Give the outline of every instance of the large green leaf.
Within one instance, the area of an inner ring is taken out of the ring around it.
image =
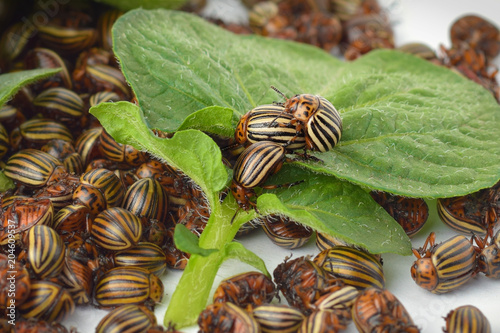
[[[34,82],[41,79],[48,77],[55,74],[60,71],[60,67],[55,69],[37,69],[14,72],[0,75],[0,107],[23,86]]]
[[[298,93],[319,94],[330,100],[341,113],[344,125],[342,142],[332,151],[316,155],[323,163],[301,163],[306,167],[318,172],[327,173],[371,188],[408,196],[433,198],[461,195],[491,186],[500,179],[500,137],[496,134],[500,124],[500,107],[489,93],[478,85],[445,68],[439,67],[418,58],[395,51],[387,50],[372,52],[352,63],[344,63],[318,49],[305,45],[253,36],[237,36],[190,14],[161,10],[152,11],[134,10],[121,17],[114,26],[115,52],[121,62],[124,73],[136,94],[149,126],[173,132],[192,114],[201,109],[214,106],[213,112],[222,116],[204,117],[207,123],[197,124],[198,128],[220,128],[221,119],[228,119],[228,107],[237,115],[243,114],[255,106],[277,100],[278,96],[269,87],[272,83],[289,96]],[[184,126],[191,124],[188,119]]]
[[[283,167],[278,174],[270,179],[267,183],[276,184],[281,184],[293,181],[304,180],[301,184],[288,188],[267,191],[258,197],[258,209],[263,214],[284,214],[299,222],[316,230],[342,239],[347,242],[361,246],[367,249],[372,253],[383,253],[390,252],[405,255],[411,254],[411,243],[404,230],[383,208],[374,201],[368,193],[357,186],[329,175],[319,174],[288,164]]]

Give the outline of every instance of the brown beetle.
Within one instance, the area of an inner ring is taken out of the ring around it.
[[[257,333],[261,331],[258,323],[253,317],[253,316],[241,308],[232,303],[227,302],[225,303],[215,303],[208,306],[200,314],[198,318],[199,333]]]

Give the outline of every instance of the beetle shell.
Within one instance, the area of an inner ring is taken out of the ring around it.
[[[486,242],[488,235],[484,241],[479,241],[474,235],[474,237],[479,246],[480,252],[477,257],[478,271],[483,273],[489,278],[496,279],[500,279],[500,231],[498,231],[492,239],[488,246]]]
[[[93,28],[77,28],[63,27],[50,24],[38,27],[40,39],[48,46],[53,49],[64,54],[76,54],[93,45],[97,38],[97,31]]]
[[[115,253],[113,257],[116,266],[133,266],[145,268],[157,276],[161,276],[166,270],[166,257],[164,251],[159,246],[152,243],[145,242],[141,242],[130,248]]]
[[[337,246],[323,251],[314,258],[315,263],[326,271],[331,273],[339,278],[346,284],[361,289],[372,287],[384,288],[385,284],[385,280],[381,263],[372,254],[347,246]]]
[[[39,320],[32,318],[25,320],[16,320],[15,329],[11,330],[12,325],[8,324],[9,326],[8,330],[2,331],[8,333],[43,333],[78,333],[72,329],[70,330],[67,329],[62,325],[56,322],[50,322],[43,320]],[[2,328],[0,324],[0,329]]]
[[[224,280],[220,283],[214,294],[213,302],[216,303],[230,302],[239,306],[240,307],[245,308],[249,305],[253,307],[261,305],[264,303],[270,303],[276,294],[276,287],[270,278],[259,272],[249,272],[240,274]]]
[[[16,226],[14,230],[15,239],[20,239],[20,233],[28,230],[35,225],[50,225],[52,222],[54,211],[51,201],[47,199],[38,199],[19,197],[9,198],[13,201],[8,204],[5,199],[2,205],[2,209],[4,210],[3,216],[2,227],[0,231],[0,244],[3,245],[7,244],[8,240],[8,234],[9,227],[14,221]]]
[[[131,166],[138,166],[145,162],[147,158],[145,153],[140,151],[129,145],[124,145],[117,142],[106,131],[102,131],[100,138],[100,143],[99,147],[103,155],[108,159],[115,162],[121,163],[125,163]]]
[[[308,149],[323,152],[329,151],[335,147],[341,139],[342,129],[342,121],[339,113],[331,103],[319,95],[320,107],[308,120],[305,126],[306,146]]]
[[[164,289],[162,281],[155,275],[144,268],[138,267],[117,267],[111,269],[104,273],[96,284],[95,293],[95,299],[100,306],[107,307],[111,307],[129,304],[141,304],[147,302],[160,302],[162,298]]]
[[[273,273],[275,283],[277,287],[283,294],[290,305],[295,307],[305,313],[310,312],[314,302],[324,294],[334,290],[340,289],[344,284],[340,279],[332,276],[312,261],[304,257],[300,257],[293,260],[287,260],[276,267]]]
[[[345,319],[338,315],[336,311],[332,310],[316,310],[311,313],[302,323],[301,327],[299,328],[298,333],[315,333],[334,332],[338,332],[347,328],[348,320]]]
[[[368,288],[362,291],[354,303],[352,311],[353,320],[357,328],[360,333],[387,332],[396,332],[419,333],[420,331],[414,324],[412,319],[404,307],[394,295],[389,291],[385,289],[372,288]]]
[[[133,305],[123,305],[113,310],[103,317],[97,326],[96,333],[115,333],[128,332],[135,333],[144,332],[156,324],[156,318],[153,312],[143,306]]]
[[[493,58],[497,56],[500,51],[500,33],[498,28],[494,24],[479,16],[475,15],[466,15],[459,18],[451,25],[450,34],[452,45],[456,48],[463,44],[467,44],[472,48],[482,51],[488,57]]]
[[[59,72],[47,78],[34,83],[30,88],[34,88],[35,91],[38,91],[53,87],[63,87],[68,89],[72,89],[73,84],[66,64],[60,56],[55,52],[46,48],[35,48],[27,53],[24,59],[24,64],[26,69],[45,68],[60,68]]]
[[[348,310],[350,320],[350,311],[354,303],[360,292],[356,288],[352,286],[347,285],[337,290],[335,290],[320,297],[314,304],[315,309],[324,310],[344,309]]]
[[[444,330],[445,333],[491,333],[491,327],[489,321],[479,309],[471,305],[464,305],[466,306],[461,306],[449,312],[445,319],[446,321],[446,327]]]
[[[253,143],[261,141],[271,141],[280,145],[284,145],[289,150],[301,149],[305,147],[305,139],[303,131],[297,131],[296,126],[292,124],[293,116],[285,112],[284,108],[279,105],[262,105],[255,108],[248,112],[240,119],[235,132],[235,138],[238,143],[247,146]]]
[[[74,125],[74,122],[80,118],[83,115],[84,103],[80,96],[74,92],[65,88],[59,87],[57,88],[51,88],[46,90],[41,93],[33,100],[33,104],[39,112],[41,112],[47,117],[58,120],[69,125]]]
[[[437,245],[434,244],[434,233],[430,233],[425,245],[430,244],[430,249],[428,250],[424,247],[418,250],[414,250],[414,254],[418,256],[411,268],[411,276],[419,286],[436,294],[445,293],[457,289],[472,278],[476,269],[476,256],[474,248],[469,240],[463,236],[455,236]]]
[[[233,180],[231,186],[231,190],[239,206],[248,211],[253,204],[249,199],[255,195],[253,188],[262,185],[270,175],[274,174],[280,170],[286,156],[284,147],[272,142],[266,141],[262,141],[253,144],[246,148],[239,157],[234,167]]]
[[[67,172],[59,161],[52,156],[39,150],[31,149],[26,149],[18,152],[10,157],[6,164],[4,172],[6,176],[23,185],[31,187],[40,187],[46,185],[51,182],[55,182],[65,176]]]
[[[289,249],[293,249],[301,247],[307,243],[313,233],[312,229],[306,227],[290,219],[289,217],[276,215],[267,215],[261,219],[263,228],[268,237],[270,238],[273,243],[281,247]]]
[[[35,318],[45,320],[49,322],[57,321],[58,322],[63,320],[74,312],[75,305],[71,296],[64,288],[55,283],[47,281],[32,281],[31,286],[31,291],[27,301],[18,307],[19,310],[22,316],[26,318]]]
[[[27,121],[21,124],[18,129],[19,133],[17,134],[15,129],[11,134],[11,142],[13,149],[22,148],[40,148],[49,141],[55,139],[63,140],[69,142],[73,142],[73,136],[67,126],[57,121],[50,119],[36,118]]]
[[[75,144],[75,148],[82,158],[85,168],[89,163],[90,161],[101,156],[99,145],[99,140],[101,133],[104,130],[100,127],[98,128],[92,128],[85,131],[76,139]]]
[[[16,260],[13,266],[7,255],[0,254],[0,274],[3,278],[0,282],[0,309],[6,309],[11,303],[11,299],[13,299],[17,307],[26,301],[30,293],[31,287],[31,282],[28,271],[23,264]],[[15,292],[12,296],[12,284],[14,285]]]
[[[155,219],[160,221],[164,221],[166,217],[168,206],[167,194],[159,182],[152,178],[144,178],[135,182],[126,192],[122,207],[137,216]]]
[[[35,225],[28,232],[28,254],[27,258],[29,263],[35,274],[42,279],[54,277],[60,274],[64,266],[65,250],[65,246],[61,238],[56,231],[49,227],[44,225]]]
[[[373,199],[387,211],[403,228],[408,236],[411,237],[421,230],[428,218],[429,212],[428,206],[423,199],[415,198],[408,198],[383,192],[372,191],[370,193]]]
[[[10,147],[9,137],[7,132],[4,126],[0,123],[0,159],[4,157],[7,153],[9,151]]]
[[[58,278],[72,296],[77,305],[89,304],[92,298],[93,282],[92,270],[86,265],[71,257],[66,257],[62,274]]]
[[[263,333],[293,333],[297,331],[305,317],[300,311],[292,307],[286,305],[264,304],[253,309],[252,314],[261,327]]]
[[[113,207],[102,212],[93,221],[91,233],[96,243],[100,246],[108,250],[116,251],[125,250],[135,245],[140,239],[142,235],[142,225],[139,218],[123,208]]]
[[[259,325],[253,316],[241,308],[232,303],[215,303],[207,306],[200,314],[198,318],[199,333],[256,333],[261,332]]]

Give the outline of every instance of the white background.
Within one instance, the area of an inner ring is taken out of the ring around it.
[[[459,306],[469,304],[476,306],[487,316],[492,326],[492,332],[500,332],[500,281],[494,281],[480,275],[458,290],[444,295],[435,295],[417,286],[410,277],[410,269],[415,258],[388,254],[383,255],[386,286],[404,305],[422,332],[436,333],[441,332],[444,325],[444,317],[452,309]],[[480,14],[500,27],[500,2],[495,0],[456,1],[450,0],[431,1],[427,0],[412,1],[408,0],[378,0],[388,9],[395,35],[396,46],[415,41],[424,42],[435,50],[442,44],[449,48],[449,27],[455,19],[467,13]],[[268,269],[272,272],[276,266],[292,253],[291,251],[282,249],[271,243],[263,232],[260,230],[240,240],[244,245],[265,260]],[[90,308],[77,308],[75,314],[64,323],[67,327],[72,326],[77,327],[80,333],[94,332],[97,324],[107,312]],[[435,201],[429,202],[431,216],[426,225],[412,241],[415,247],[420,247],[429,233],[435,230],[438,241],[444,241],[455,234],[441,223],[436,213]],[[166,294],[162,303],[156,309],[156,317],[161,324],[170,298],[182,273],[177,271],[169,271],[163,278]],[[231,260],[224,264],[218,274],[216,285],[224,278],[242,272],[253,270],[250,266]],[[292,251],[295,258],[304,255],[314,255],[319,253],[312,240],[304,248]],[[197,332],[197,327],[181,329],[186,333]],[[355,326],[351,324],[345,333],[356,332]],[[500,65],[499,56],[495,64]]]

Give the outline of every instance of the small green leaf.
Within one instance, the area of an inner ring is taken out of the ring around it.
[[[256,36],[235,35],[191,14],[162,10],[150,11],[134,10],[121,17],[114,26],[115,51],[127,79],[131,84],[143,109],[150,127],[173,132],[191,115],[201,109],[212,107],[230,108],[239,116],[257,105],[269,103],[280,98],[268,86],[275,85],[289,96],[299,93],[308,93],[321,95],[331,101],[341,113],[344,129],[342,140],[331,152],[316,154],[324,163],[303,163],[303,167],[319,172],[329,174],[370,188],[407,196],[433,198],[463,195],[494,185],[500,178],[500,137],[496,134],[500,126],[500,107],[490,93],[477,84],[445,68],[397,51],[385,50],[372,52],[353,62],[342,62],[323,51],[306,45]],[[206,117],[198,127],[208,130],[217,126],[219,119]]]
[[[97,117],[105,129],[118,142],[132,145],[139,150],[146,151],[180,169],[202,188],[211,203],[218,202],[218,192],[225,186],[228,177],[226,169],[222,162],[220,150],[213,140],[204,133],[194,130],[187,130],[178,132],[170,139],[164,139],[154,136],[151,130],[146,127],[141,111],[136,105],[128,102],[118,102],[116,103],[103,103],[91,108],[90,112]]]
[[[281,184],[292,181],[305,180],[301,184],[287,188],[267,191],[258,197],[258,208],[262,214],[269,214],[274,213],[286,215],[306,226],[310,227],[317,231],[326,233],[365,248],[372,253],[384,253],[389,252],[404,255],[411,255],[411,242],[402,228],[381,206],[374,201],[370,195],[359,187],[353,184],[328,175],[314,173],[306,169],[302,169],[294,165],[287,164],[283,166],[279,173],[267,182],[271,184]]]
[[[3,170],[1,171],[0,172],[0,192],[4,192],[10,189],[16,188],[14,183],[9,177],[5,176]]]
[[[234,129],[239,119],[234,113],[232,109],[215,106],[211,107],[208,107],[195,112],[187,116],[183,123],[179,126],[178,130],[190,129],[194,129],[227,137],[232,137],[234,134]]]
[[[94,0],[97,2],[101,2],[125,11],[141,7],[147,9],[163,8],[168,9],[176,9],[182,6],[187,0]]]
[[[55,69],[40,69],[26,70],[22,71],[3,74],[0,75],[0,107],[22,87],[29,84],[53,75],[60,71],[60,67]]]
[[[265,265],[265,262],[253,252],[245,248],[241,243],[232,242],[225,245],[223,249],[224,253],[224,260],[231,259],[237,259],[240,261],[248,264],[263,272],[267,277],[272,278]]]
[[[180,250],[191,254],[195,254],[203,256],[207,256],[215,252],[220,251],[216,249],[204,249],[199,246],[199,238],[195,235],[185,226],[181,224],[177,224],[175,228],[174,237],[175,246]]]

